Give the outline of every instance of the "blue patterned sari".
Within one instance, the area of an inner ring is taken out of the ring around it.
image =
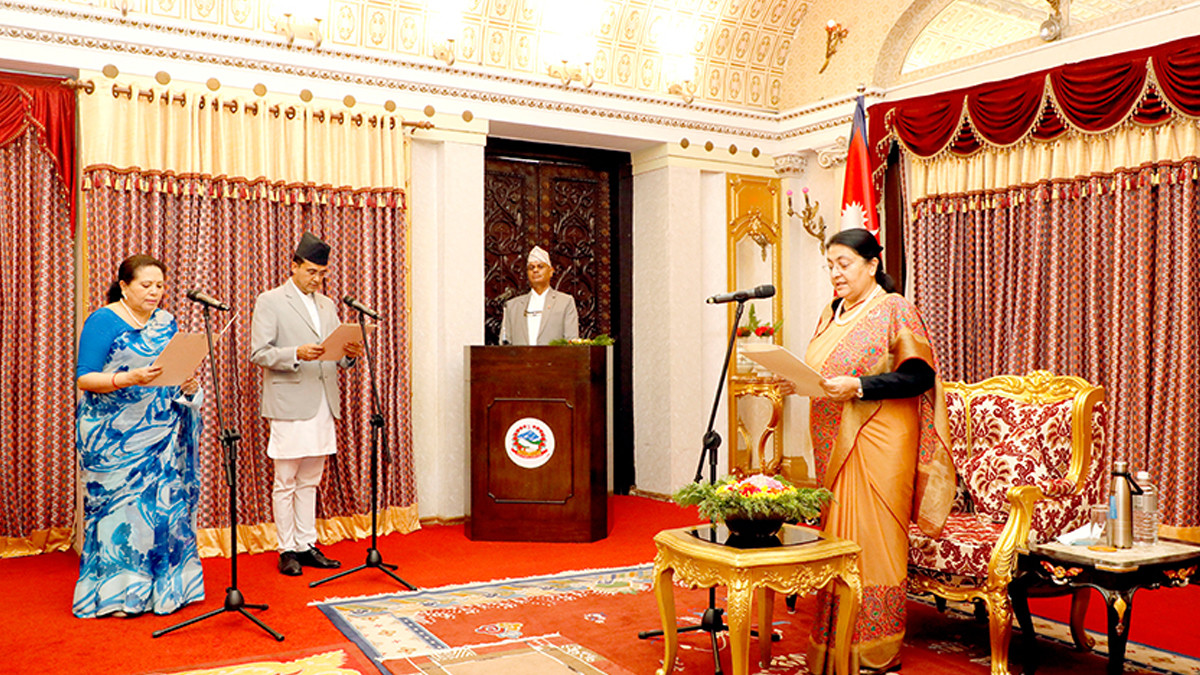
[[[132,386],[107,393],[84,392],[77,409],[77,444],[84,483],[84,537],[79,576],[74,595],[73,614],[84,619],[118,612],[167,614],[204,597],[202,569],[197,550],[195,523],[198,498],[197,453],[201,422],[202,392],[197,392],[191,400],[181,394],[179,387],[151,387]],[[141,330],[127,330],[115,336],[102,369],[105,374],[149,366],[178,330],[173,315],[159,308]]]

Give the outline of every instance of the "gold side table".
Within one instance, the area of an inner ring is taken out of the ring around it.
[[[673,583],[676,576],[682,584],[694,588],[727,587],[727,611],[733,675],[747,675],[749,671],[750,614],[753,594],[759,593],[759,658],[764,665],[769,665],[771,657],[770,627],[775,593],[802,594],[817,590],[832,582],[841,607],[849,610],[840,612],[833,654],[837,674],[849,675],[850,638],[862,591],[858,562],[860,547],[854,542],[816,533],[808,528],[784,525],[779,537],[781,545],[769,548],[738,548],[708,541],[710,525],[663,530],[655,536],[656,552],[653,583],[664,632],[664,662],[657,675],[672,674],[678,645]],[[815,536],[819,538],[807,543],[790,543]]]

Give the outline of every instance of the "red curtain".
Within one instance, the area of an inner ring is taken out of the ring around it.
[[[946,378],[974,382],[1000,373],[1025,373],[1036,368],[1079,377],[1106,387],[1110,412],[1109,429],[1113,457],[1150,471],[1159,487],[1159,508],[1165,523],[1185,528],[1200,525],[1200,444],[1191,423],[1200,400],[1194,377],[1200,370],[1200,275],[1193,264],[1200,252],[1199,164],[1195,161],[1109,176],[1095,176],[1062,183],[1012,187],[992,196],[938,196],[922,201],[907,232],[915,298],[930,326]]]
[[[0,558],[68,548],[74,516],[75,479],[73,370],[74,366],[73,247],[69,172],[74,166],[74,92],[55,81],[0,74],[0,242],[0,322],[5,336],[0,341],[0,490]]]
[[[0,146],[6,145],[31,127],[34,131],[38,142],[46,149],[53,161],[53,167],[67,196],[70,231],[74,228],[75,200],[75,92],[62,84],[62,80],[4,73],[0,78]]]
[[[166,308],[177,316],[182,330],[203,331],[202,310],[183,298],[183,289],[197,287],[229,303],[231,313],[214,313],[214,331],[234,320],[217,349],[226,426],[239,430],[239,520],[251,529],[239,537],[248,550],[265,550],[259,525],[273,522],[271,502],[272,462],[266,455],[268,423],[259,416],[260,374],[248,360],[251,316],[256,295],[286,281],[294,248],[304,230],[310,230],[332,245],[331,272],[325,292],[336,299],[350,294],[386,314],[372,344],[391,460],[380,483],[379,508],[412,506],[416,501],[412,456],[408,331],[406,306],[408,269],[404,194],[400,191],[354,192],[325,187],[268,185],[262,182],[89,169],[85,174],[85,202],[88,216],[90,276],[87,299],[88,311],[104,304],[102,297],[122,258],[141,251],[157,256],[168,265]],[[366,363],[341,373],[342,417],[337,426],[339,452],[327,466],[319,496],[318,517],[324,519],[369,513],[370,406]],[[201,501],[198,518],[200,528],[225,528],[228,499],[215,409],[210,400],[205,407],[205,429],[201,449]],[[341,527],[334,538],[363,535]],[[202,383],[209,392],[212,386],[205,369]]]
[[[1008,146],[1022,139],[1053,140],[1071,127],[1093,133],[1106,131],[1127,121],[1150,125],[1165,123],[1174,115],[1200,118],[1200,38],[1192,37],[1133,52],[1076,63],[1000,81],[919,98],[875,104],[868,112],[875,170],[884,162],[890,142],[894,137],[912,154],[926,159],[945,151],[966,157],[986,147]]]

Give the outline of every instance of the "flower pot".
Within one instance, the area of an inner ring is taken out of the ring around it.
[[[773,539],[781,528],[784,522],[783,518],[727,518],[724,523],[732,536],[742,540],[764,540]]]

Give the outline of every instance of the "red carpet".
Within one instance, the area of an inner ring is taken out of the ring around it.
[[[69,613],[79,559],[73,552],[0,560],[0,594],[5,611],[0,617],[0,651],[4,674],[51,673],[143,674],[343,647],[346,639],[309,602],[332,597],[371,595],[401,590],[392,580],[374,570],[366,570],[311,590],[306,583],[327,575],[307,569],[300,579],[278,575],[274,553],[239,557],[239,584],[248,602],[270,604],[270,610],[254,613],[287,638],[280,644],[240,615],[227,613],[154,640],[150,633],[222,606],[229,579],[228,559],[204,560],[207,600],[168,616],[80,620]],[[545,544],[472,542],[464,536],[462,526],[429,527],[408,535],[389,535],[378,540],[385,561],[399,565],[398,574],[422,588],[553,573],[568,570],[635,565],[653,560],[653,535],[660,530],[697,523],[695,513],[670,504],[637,497],[615,497],[614,528],[609,538],[590,544]],[[1200,590],[1189,588],[1139,592],[1134,598],[1132,638],[1166,649],[1200,657],[1200,642],[1193,628]],[[610,631],[613,643],[637,650],[643,643],[627,631],[658,626],[653,603],[649,604],[650,627],[640,618],[627,619],[630,626]],[[363,562],[367,542],[342,542],[323,549],[351,567]],[[1035,609],[1064,619],[1065,611],[1055,614],[1055,600],[1034,601]],[[906,664],[905,673],[927,672]],[[783,654],[787,645],[777,645],[776,654]],[[1093,612],[1103,607],[1099,601],[1093,601]],[[687,638],[699,648],[699,638]]]

